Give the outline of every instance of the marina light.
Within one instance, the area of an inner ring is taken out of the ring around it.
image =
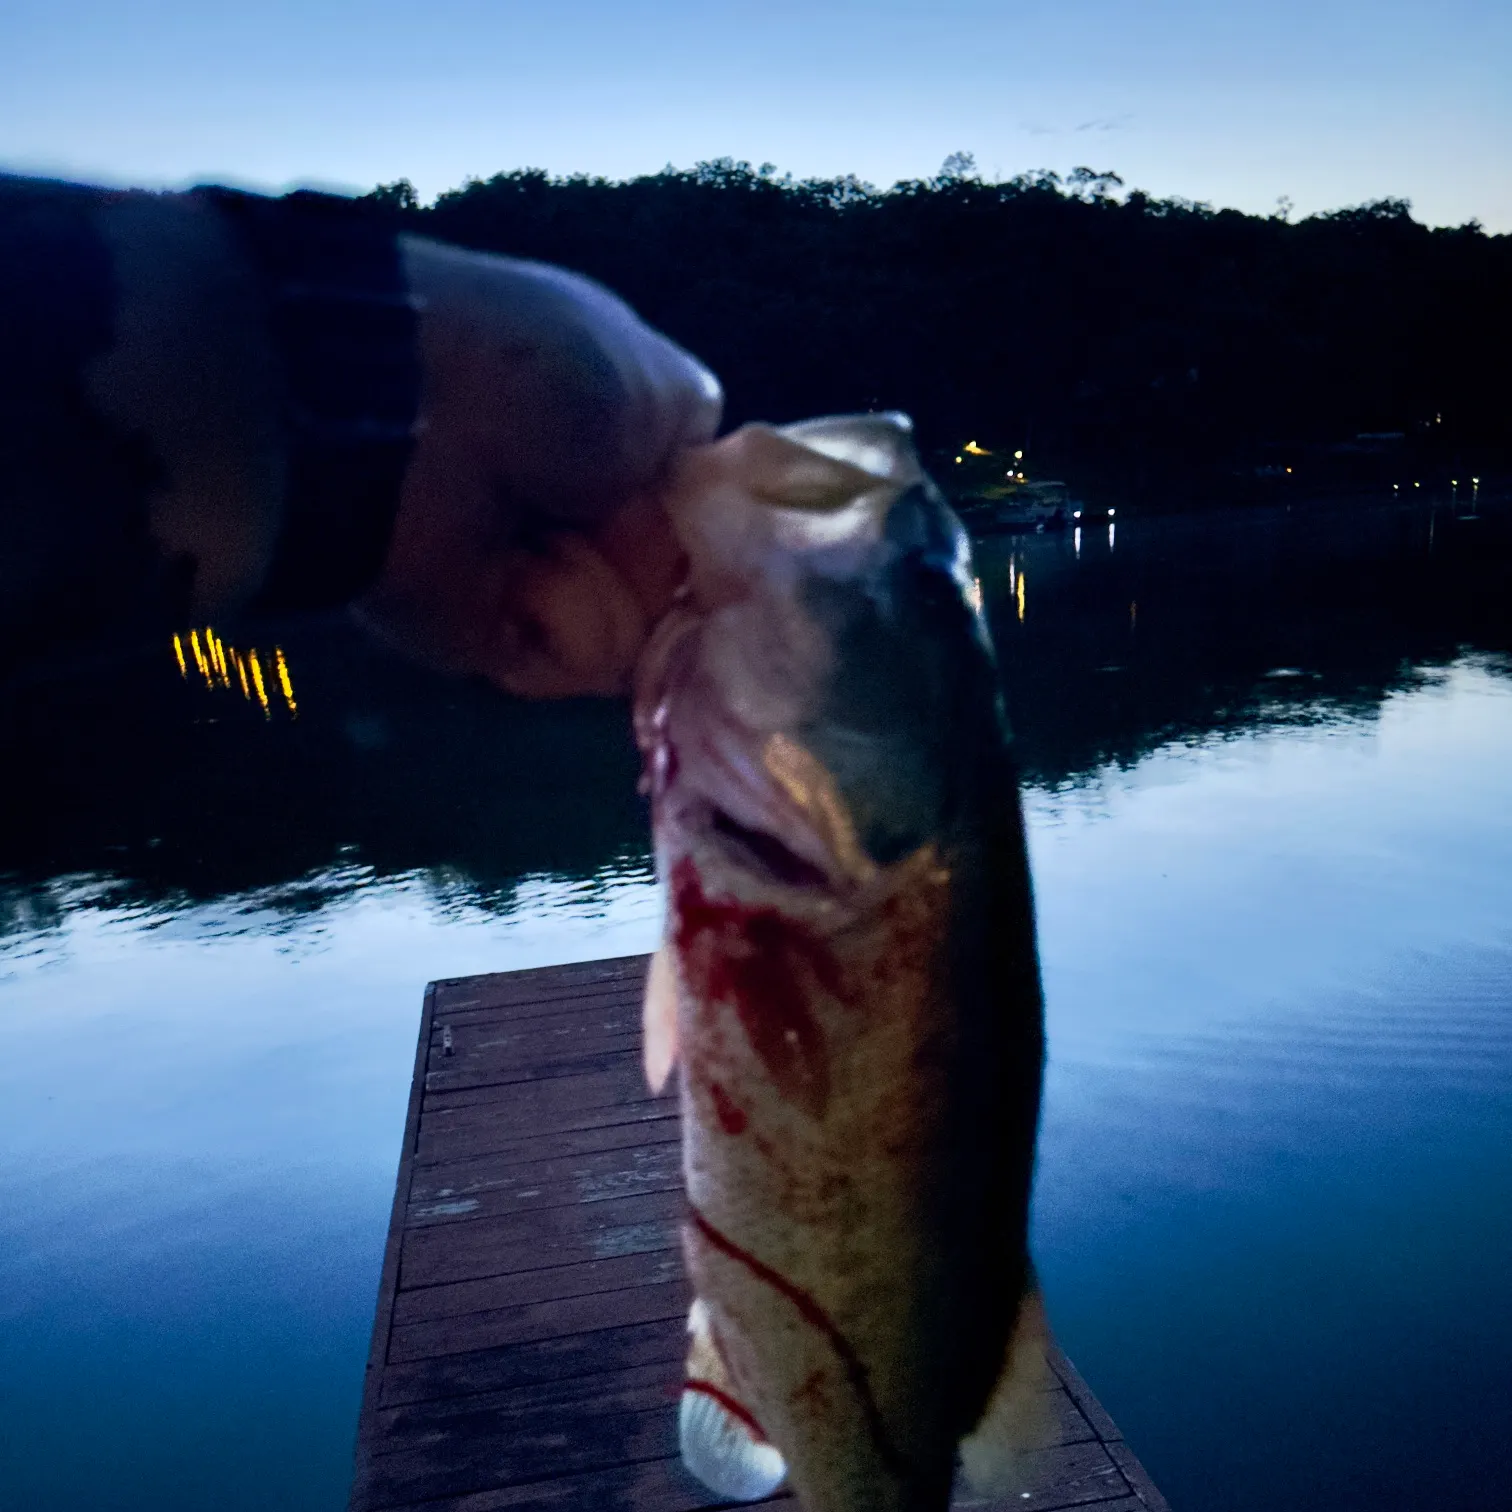
[[[1022,450],[1016,450],[1014,454],[1015,460],[1022,460],[1024,454]]]
[[[1107,512],[1108,515],[1111,519],[1115,514],[1115,508],[1109,508]]]
[[[1073,512],[1073,519],[1080,520],[1082,513],[1079,509]]]

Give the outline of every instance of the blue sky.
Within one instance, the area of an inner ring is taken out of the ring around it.
[[[1134,187],[1268,213],[1283,194],[1303,213],[1388,195],[1407,197],[1430,224],[1479,219],[1490,229],[1512,231],[1512,0],[1271,0],[1060,0],[1056,3],[745,0],[557,0],[524,6],[511,0],[273,0],[237,9],[193,0],[5,0],[0,7],[0,167],[117,182],[172,185],[209,178],[274,188],[298,182],[359,189],[407,175],[427,196],[473,176],[525,165],[622,177],[720,155],[772,162],[801,176],[852,172],[879,184],[932,173],[952,150],[972,150],[985,174],[1007,176],[1031,167],[1116,169]]]

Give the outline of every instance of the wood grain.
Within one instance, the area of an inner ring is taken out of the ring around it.
[[[427,987],[363,1399],[349,1512],[709,1512],[727,1506],[684,1472],[676,1452],[676,1418],[688,1301],[678,1231],[683,1208],[676,1099],[648,1095],[639,1064],[639,1015],[645,956],[443,981]],[[1031,1493],[998,1502],[958,1494],[957,1512],[1057,1512],[1086,1506],[1100,1512],[1169,1512],[1167,1505],[1073,1366],[1052,1349],[1043,1444],[1033,1452]],[[784,1492],[758,1506],[798,1507]]]

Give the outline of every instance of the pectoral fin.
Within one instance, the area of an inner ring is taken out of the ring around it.
[[[648,972],[643,1007],[643,1065],[648,1086],[655,1096],[661,1093],[677,1057],[677,992],[675,968],[670,957],[668,946],[664,944],[653,955]]]
[[[1029,1484],[1026,1455],[1049,1444],[1054,1431],[1052,1399],[1046,1388],[1055,1383],[1044,1356],[1051,1335],[1041,1295],[1035,1286],[1023,1297],[1014,1331],[1009,1340],[1003,1368],[980,1422],[959,1444],[962,1471],[970,1485],[979,1495],[996,1498],[1019,1495]]]
[[[754,1418],[733,1393],[730,1379],[711,1337],[707,1307],[696,1298],[689,1314],[690,1346],[679,1412],[679,1436],[682,1459],[687,1469],[719,1497],[750,1502],[773,1494],[786,1476],[783,1455],[765,1438]]]

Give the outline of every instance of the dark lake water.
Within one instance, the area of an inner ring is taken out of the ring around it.
[[[1050,1073],[1036,1200],[1037,1256],[1060,1337],[1179,1512],[1486,1506],[1512,1435],[1512,521],[1421,509],[1301,508],[1103,522],[1079,536],[1004,539],[979,553],[1024,763],[1050,1027]],[[8,698],[0,738],[0,1508],[340,1509],[425,980],[647,949],[660,915],[622,709],[591,704],[528,710],[393,662],[337,621],[259,627],[269,711],[157,647]],[[298,719],[272,670],[283,649]]]

